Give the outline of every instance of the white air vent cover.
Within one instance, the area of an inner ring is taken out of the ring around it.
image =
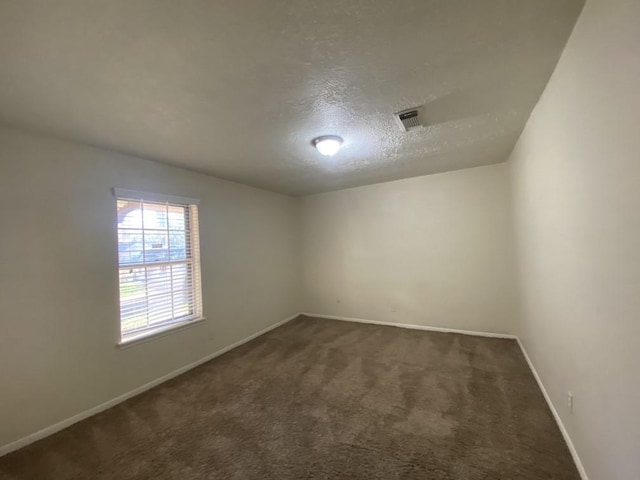
[[[396,119],[403,130],[409,132],[407,131],[413,130],[419,128],[423,126],[420,109],[420,107],[415,107],[410,109],[404,110],[395,114]]]

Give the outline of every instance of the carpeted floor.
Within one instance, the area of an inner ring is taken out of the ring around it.
[[[512,341],[300,317],[284,326],[137,397],[23,449],[0,459],[0,479],[238,479],[301,479],[550,480],[580,480],[570,454],[516,343]]]

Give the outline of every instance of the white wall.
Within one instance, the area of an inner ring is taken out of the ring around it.
[[[640,270],[640,27],[640,3],[636,0],[589,0],[556,70],[508,163],[422,177],[312,196],[297,200],[140,159],[0,128],[0,405],[0,446],[90,408],[192,362],[302,310],[323,314],[520,335],[579,453],[591,480],[628,480],[640,478]],[[117,254],[113,186],[200,198],[204,307],[208,322],[125,350],[115,348],[118,332]],[[565,407],[568,389],[576,396],[573,414]],[[304,295],[298,295],[301,275]]]
[[[574,443],[591,480],[632,480],[640,477],[640,273],[640,0],[588,0],[566,49],[511,158],[520,284],[519,333]],[[576,396],[573,415],[565,405],[568,389]]]
[[[0,128],[0,304],[2,308],[0,326],[0,447],[140,386],[259,331],[298,312],[297,200],[137,158]],[[114,186],[199,198],[204,311],[207,322],[124,350],[116,348],[119,329],[116,220],[115,201],[109,189]]]
[[[505,163],[391,182],[305,197],[301,204],[303,280],[305,296],[305,312],[420,325],[511,334],[513,318],[513,281],[512,244],[509,206],[508,171]]]

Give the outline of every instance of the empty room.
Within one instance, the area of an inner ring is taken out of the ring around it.
[[[0,0],[0,480],[338,480],[640,480],[640,0],[299,0]]]

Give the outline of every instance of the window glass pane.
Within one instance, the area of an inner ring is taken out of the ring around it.
[[[144,229],[162,229],[166,230],[168,228],[167,211],[167,206],[164,204],[157,204],[144,202],[143,206],[144,210]]]
[[[180,291],[182,292],[175,292],[173,300],[174,302],[174,315],[177,317],[185,316],[189,315],[193,313],[191,305],[193,301],[190,296],[191,292]]]
[[[141,263],[143,262],[143,231],[134,229],[120,229],[118,232],[118,246],[119,260],[120,264]]]
[[[178,231],[169,231],[169,244],[170,260],[187,260],[187,248],[186,233]]]
[[[186,228],[186,217],[185,213],[187,208],[180,206],[174,206],[168,205],[168,221],[169,229],[174,230],[179,230],[184,231]]]
[[[162,262],[167,262],[169,259],[169,245],[168,236],[166,231],[145,230],[145,242],[144,240],[145,260],[146,263]]]
[[[191,270],[189,266],[185,264],[178,264],[176,265],[172,265],[172,287],[174,291],[189,290],[192,285]]]
[[[148,309],[149,315],[149,326],[156,326],[159,324],[171,322],[173,320],[172,303],[171,295],[169,294],[159,297],[149,297]]]
[[[138,229],[142,228],[142,205],[140,201],[118,200],[117,204],[118,220],[119,228],[131,228]]]
[[[172,287],[171,284],[171,268],[170,264],[165,266],[157,267],[147,267],[147,295],[151,297],[163,294],[170,293]]]
[[[146,302],[144,298],[123,302],[121,306],[121,333],[128,333],[148,327],[146,308]]]
[[[137,298],[146,296],[146,283],[145,268],[125,268],[120,270],[120,297],[124,300],[129,300],[135,297]]]
[[[195,294],[199,284],[198,265],[192,264],[192,235],[197,241],[197,218],[190,219],[190,215],[198,215],[193,207],[153,202],[145,202],[117,199],[118,251],[120,271],[120,310],[122,335],[135,334],[164,325],[168,325],[192,318],[200,313],[199,296]],[[196,227],[196,232],[191,232],[192,224]]]
[[[145,272],[145,268],[138,268],[134,269],[120,269],[120,301],[121,329],[123,333],[146,327],[147,325],[147,302]]]

